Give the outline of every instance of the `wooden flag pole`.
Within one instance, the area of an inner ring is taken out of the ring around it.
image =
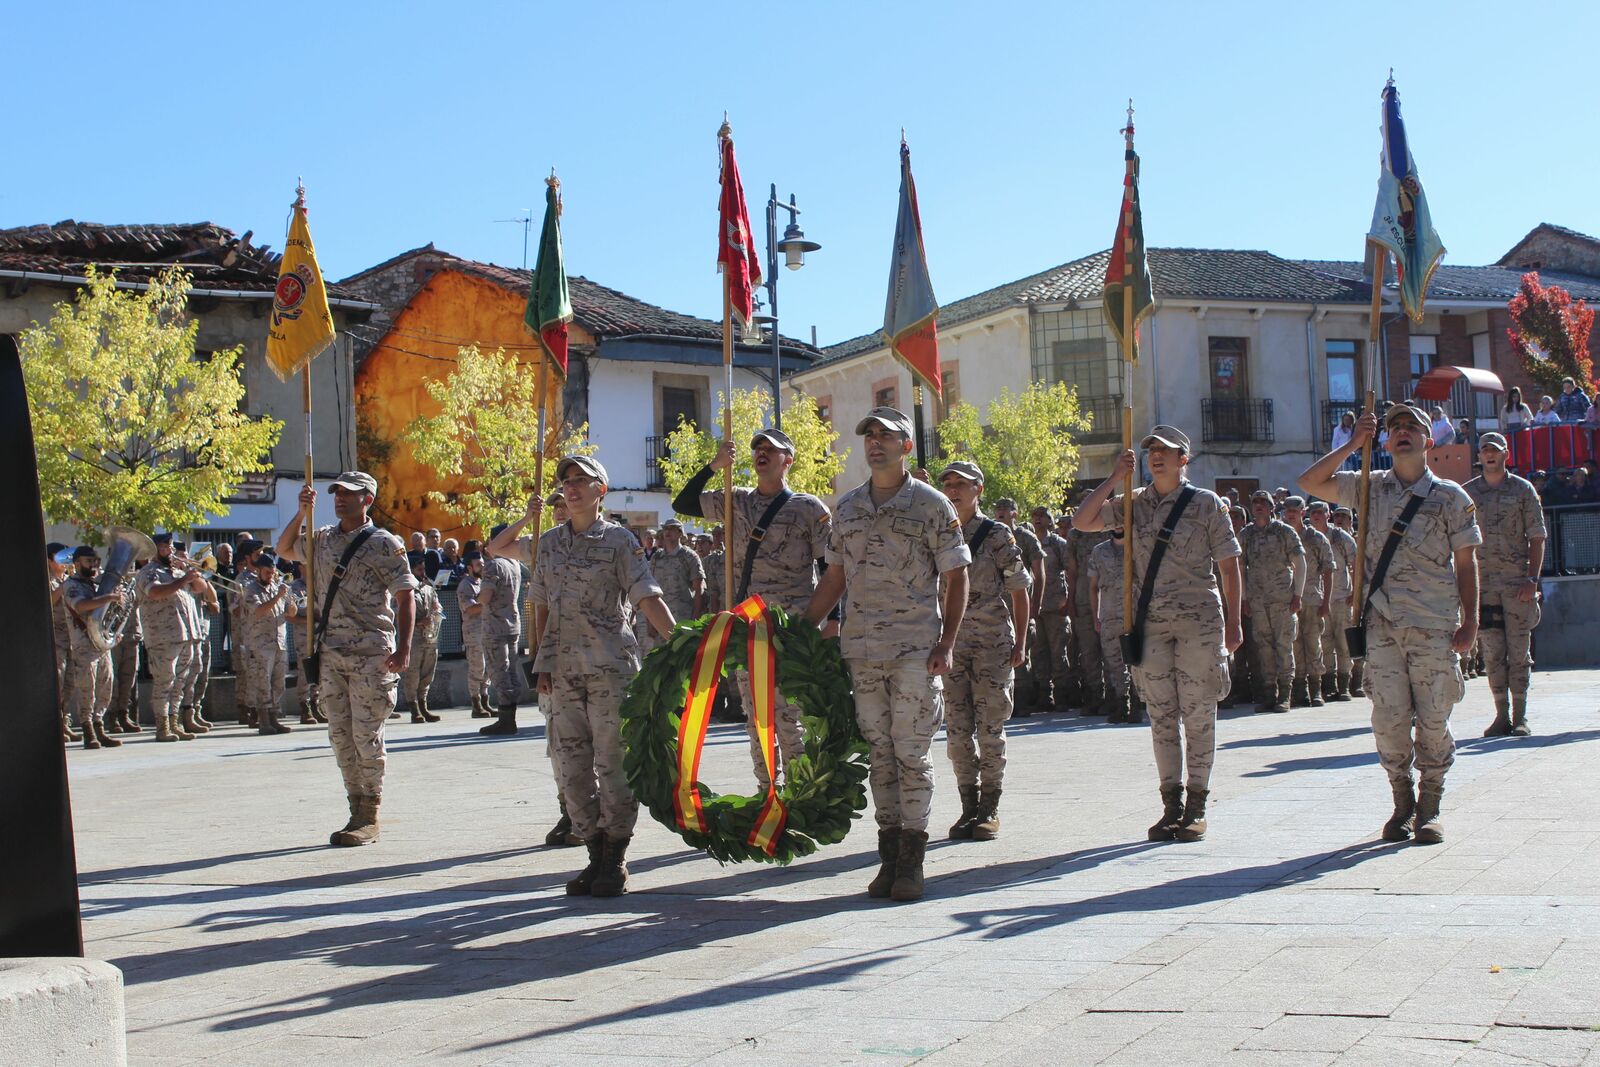
[[[316,608],[313,575],[315,515],[313,510],[306,518],[304,537],[305,548],[302,557],[302,568],[306,591],[306,648],[305,653],[308,657],[314,654]],[[308,360],[302,369],[303,395],[303,405],[305,420],[305,447],[304,466],[306,487],[312,487],[314,478],[312,432],[312,403],[311,370],[314,360]]]
[[[1125,285],[1123,299],[1123,351],[1126,377],[1123,416],[1123,444],[1125,452],[1133,448],[1133,372],[1137,359],[1137,338],[1134,332],[1132,289]],[[1124,631],[1130,633],[1134,623],[1133,606],[1133,572],[1132,525],[1134,474],[1131,468],[1125,478],[1123,502],[1124,557],[1123,570],[1124,583],[1123,598]]]
[[[1362,447],[1361,471],[1358,494],[1357,545],[1353,577],[1354,603],[1352,607],[1352,625],[1359,626],[1365,604],[1366,552],[1374,436],[1366,440]],[[1375,412],[1375,391],[1373,387],[1377,369],[1377,354],[1381,341],[1381,312],[1383,281],[1388,258],[1387,250],[1373,245],[1376,254],[1373,275],[1368,356],[1363,362],[1366,381],[1363,415]]]
[[[723,358],[726,387],[723,410],[723,441],[730,444],[733,439],[733,356],[734,346],[732,328],[731,282],[726,270],[723,276]],[[734,543],[732,538],[734,507],[734,472],[732,465],[724,472],[724,505],[723,509],[724,549],[725,609],[732,610],[737,592],[734,582]]]
[[[536,374],[538,447],[536,452],[534,481],[536,494],[544,498],[543,475],[545,455],[547,448],[547,392],[550,356],[544,349],[541,340],[540,361]],[[538,547],[538,538],[543,529],[543,510],[534,533],[531,554],[531,563],[537,563]]]

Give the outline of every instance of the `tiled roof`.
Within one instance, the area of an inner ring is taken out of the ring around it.
[[[233,231],[209,222],[183,224],[111,225],[66,220],[55,224],[0,229],[0,269],[80,277],[91,263],[103,270],[114,268],[121,280],[139,282],[149,281],[162,270],[175,264],[190,272],[194,288],[269,293],[276,287],[281,255],[251,241],[252,231],[237,237]],[[354,293],[329,283],[329,295],[337,299],[359,299]]]
[[[1455,265],[1443,262],[1435,272],[1429,286],[1428,299],[1508,302],[1517,293],[1524,271],[1512,267]],[[1540,270],[1541,283],[1558,285],[1575,297],[1600,302],[1600,278],[1562,272]],[[1364,264],[1360,261],[1332,261],[1308,260],[1299,262],[1309,270],[1356,283],[1369,292],[1364,281]]]

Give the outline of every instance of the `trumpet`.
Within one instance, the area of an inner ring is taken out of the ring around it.
[[[217,562],[210,546],[206,544],[196,556],[175,550],[171,554],[172,562],[192,572],[199,573],[216,588],[231,595],[240,596],[244,591],[242,587],[236,580],[228,578],[217,573]]]

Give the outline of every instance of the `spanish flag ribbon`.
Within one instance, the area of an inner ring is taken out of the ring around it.
[[[708,831],[697,782],[702,751],[733,625],[742,618],[748,625],[748,664],[754,700],[754,721],[771,782],[767,798],[747,841],[773,855],[786,819],[786,809],[777,796],[775,781],[775,700],[776,656],[764,602],[754,594],[730,610],[718,613],[706,629],[697,650],[680,721],[678,774],[672,798],[679,829],[703,833]]]

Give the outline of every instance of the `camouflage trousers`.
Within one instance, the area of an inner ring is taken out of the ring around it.
[[[1298,625],[1297,615],[1289,609],[1289,601],[1269,602],[1253,600],[1249,601],[1251,633],[1255,649],[1255,659],[1259,672],[1259,683],[1264,687],[1273,683],[1288,689],[1296,674],[1295,653]]]
[[[1074,652],[1073,667],[1087,695],[1103,689],[1104,681],[1104,668],[1099,639],[1095,629],[1093,615],[1080,613],[1071,618],[1072,639],[1071,645]]]
[[[587,840],[601,833],[613,839],[631,837],[640,808],[626,780],[620,731],[620,706],[631,674],[595,671],[581,674],[551,673],[553,705],[548,713],[547,728],[555,752],[558,792],[565,801],[574,832]]]
[[[114,687],[112,657],[110,652],[100,652],[91,656],[87,653],[73,658],[73,668],[76,674],[73,690],[75,716],[79,723],[86,726],[93,720],[101,718],[111,703]]]
[[[73,673],[70,668],[70,651],[66,640],[57,642],[55,649],[55,664],[57,687],[57,698],[58,712],[64,716],[74,713],[75,705],[72,697]]]
[[[1035,631],[1030,644],[1030,663],[1035,682],[1041,691],[1045,685],[1054,685],[1056,699],[1060,701],[1070,674],[1069,651],[1072,634],[1072,625],[1063,613],[1041,611],[1035,621]]]
[[[1129,692],[1129,682],[1128,669],[1125,664],[1119,639],[1124,630],[1124,624],[1120,615],[1101,619],[1099,635],[1102,658],[1105,665],[1105,671],[1112,686],[1119,697],[1126,697]]]
[[[465,635],[463,641],[469,676],[469,697],[476,696],[486,700],[489,692],[489,681],[487,667],[487,660],[480,637],[475,635]]]
[[[136,638],[126,637],[120,641],[112,652],[115,681],[110,707],[121,711],[126,709],[132,719],[137,720],[138,707],[137,692],[139,652],[140,643]]]
[[[1013,713],[1013,684],[1008,649],[957,649],[953,656],[951,670],[945,680],[947,750],[958,786],[980,786],[985,790],[1001,788],[1007,761],[1005,723]]]
[[[258,708],[263,706],[265,702],[261,693],[260,673],[257,661],[257,651],[248,644],[237,641],[240,634],[240,627],[235,627],[233,631],[235,642],[232,652],[232,664],[234,668],[236,687],[236,699],[239,704],[251,708]]]
[[[435,677],[438,658],[438,647],[437,643],[415,642],[412,647],[410,661],[404,676],[404,698],[415,707],[418,700],[426,701]]]
[[[183,701],[183,695],[192,682],[191,675],[195,669],[198,656],[198,642],[177,642],[166,644],[146,646],[146,660],[152,675],[151,700],[152,714],[158,718],[170,714],[177,714]]]
[[[1491,690],[1524,695],[1528,692],[1532,662],[1531,637],[1541,618],[1541,609],[1538,601],[1524,602],[1512,593],[1484,591],[1480,597],[1480,619],[1484,609],[1498,608],[1501,618],[1497,625],[1480,625],[1479,639]]]
[[[567,810],[565,799],[561,789],[561,777],[554,744],[554,724],[556,701],[554,694],[537,694],[537,705],[545,721],[546,742],[545,747],[545,756],[550,762],[552,770],[552,779],[555,784],[559,803],[563,811]]]
[[[775,691],[775,752],[780,788],[784,782],[782,769],[787,763],[803,754],[804,748],[800,709],[785,699],[780,691]],[[755,705],[748,674],[744,669],[735,673],[737,686],[746,714],[746,728],[750,741],[750,751],[759,793],[765,793],[770,786],[764,756],[753,719]]]
[[[351,653],[324,649],[321,655],[319,689],[321,708],[328,720],[328,735],[349,796],[381,796],[386,766],[385,725],[395,707],[400,676],[387,670],[384,653]]]
[[[255,703],[251,706],[280,713],[283,706],[286,684],[288,650],[278,648],[275,643],[251,648],[250,653],[256,678]]]
[[[517,669],[517,648],[518,638],[515,634],[499,636],[486,636],[481,639],[481,646],[485,655],[488,681],[494,696],[493,702],[497,707],[515,706],[522,688]]]
[[[1351,608],[1349,597],[1338,597],[1329,602],[1329,613],[1323,645],[1326,670],[1328,660],[1332,660],[1332,668],[1337,674],[1347,675],[1351,673],[1354,665],[1349,649],[1346,632],[1351,623]]]
[[[930,754],[931,743],[943,720],[944,679],[929,674],[921,658],[893,661],[847,660],[852,677],[858,723],[870,750],[870,786],[879,828],[926,831],[934,788],[934,774]]]
[[[211,647],[209,636],[193,643],[194,659],[183,693],[182,705],[198,707],[203,703],[209,683],[211,660]]]
[[[1325,671],[1323,648],[1327,620],[1320,615],[1320,602],[1306,598],[1297,619],[1297,631],[1295,641],[1294,678],[1298,680],[1319,677]]]
[[[1392,781],[1409,781],[1413,764],[1423,782],[1442,782],[1453,761],[1455,745],[1449,726],[1450,713],[1466,692],[1457,654],[1450,647],[1451,631],[1397,626],[1374,610],[1368,618],[1365,690],[1373,701],[1372,728],[1381,764]]]
[[[1230,682],[1219,613],[1215,618],[1150,622],[1145,629],[1142,665],[1132,668],[1134,679],[1147,705],[1155,760],[1161,784],[1207,789],[1214,760],[1217,703],[1228,691]]]

